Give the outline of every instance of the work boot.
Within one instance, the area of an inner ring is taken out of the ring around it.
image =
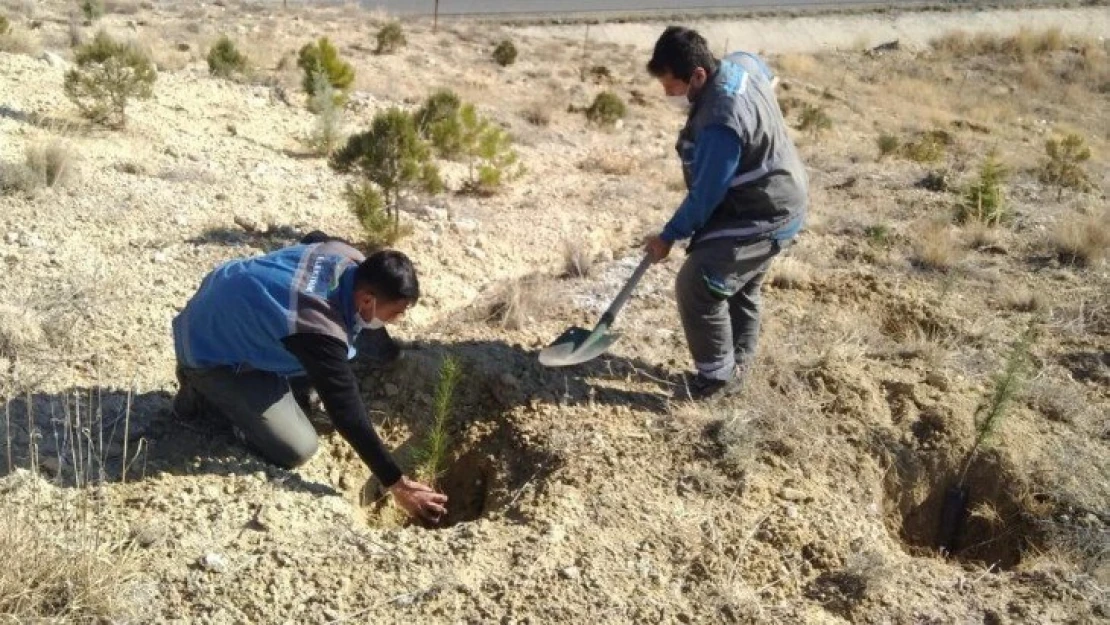
[[[720,380],[709,378],[699,374],[685,374],[684,379],[684,387],[680,387],[675,395],[677,399],[688,399],[694,401],[701,401],[732,396],[738,394],[742,387],[742,380],[736,375],[731,376],[728,380]]]
[[[176,373],[179,384],[179,388],[174,398],[171,411],[173,416],[178,419],[185,420],[195,420],[203,413],[203,399],[199,394],[187,381],[180,367],[179,366]]]

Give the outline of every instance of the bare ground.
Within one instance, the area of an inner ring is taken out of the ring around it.
[[[672,137],[681,122],[641,70],[654,30],[624,42],[592,44],[585,64],[609,66],[614,85],[580,81],[581,34],[541,28],[405,23],[410,44],[395,56],[370,54],[382,17],[347,8],[280,13],[235,5],[150,9],[119,2],[102,23],[149,46],[161,69],[153,100],[133,104],[127,131],[86,128],[61,92],[62,68],[30,55],[0,52],[0,161],[21,162],[26,148],[62,136],[74,161],[68,185],[0,196],[0,255],[9,271],[0,304],[0,344],[7,402],[1,485],[9,544],[36,547],[6,556],[23,565],[61,561],[76,550],[95,564],[0,587],[0,603],[9,614],[193,622],[890,622],[1100,622],[1108,617],[1107,583],[1110,283],[1104,252],[1082,267],[1052,243],[1062,224],[1107,229],[1107,71],[1104,14],[1056,10],[1084,39],[1041,47],[1031,32],[1003,51],[917,46],[877,56],[849,50],[802,57],[785,41],[765,45],[785,82],[779,95],[793,124],[805,104],[824,107],[833,127],[818,137],[796,133],[812,178],[812,220],[766,287],[767,314],[758,368],[739,400],[705,409],[669,399],[688,360],[670,293],[681,254],[651,271],[619,323],[625,335],[609,356],[574,371],[542,369],[534,353],[570,323],[591,324],[635,262],[638,237],[660,226],[681,198]],[[218,423],[172,421],[166,413],[174,384],[169,322],[207,271],[221,260],[269,250],[315,228],[355,238],[357,226],[342,204],[343,181],[298,142],[313,122],[302,106],[295,63],[278,64],[312,36],[330,35],[359,70],[347,128],[362,128],[385,105],[413,106],[436,87],[450,87],[511,130],[528,172],[506,192],[484,200],[448,194],[410,203],[414,234],[400,244],[418,263],[427,298],[398,331],[409,349],[387,370],[360,364],[364,392],[380,428],[403,458],[428,427],[437,365],[446,354],[460,357],[466,369],[445,489],[452,498],[451,527],[433,531],[401,524],[346,444],[323,424],[322,452],[298,472],[273,469],[252,458]],[[942,496],[974,439],[974,419],[1014,341],[1032,319],[1041,327],[1029,375],[998,434],[967,471],[973,505],[960,552],[946,560],[934,550]],[[950,223],[956,201],[990,148],[1011,168],[1005,194],[1014,217],[1002,228],[980,229]],[[1046,139],[1067,129],[1083,133],[1095,154],[1086,167],[1097,189],[1058,195],[1035,175]],[[71,58],[63,5],[8,3],[29,44]],[[243,84],[209,78],[203,56],[221,31],[230,34],[259,67],[259,78]],[[602,133],[571,111],[605,87],[635,101],[622,127]],[[875,140],[884,131],[906,141],[934,129],[948,137],[941,160],[921,164],[895,154],[880,160]],[[566,241],[582,245],[599,259],[589,277],[562,279]],[[489,303],[522,279],[520,324],[489,319]],[[514,37],[522,60],[502,70],[487,57],[502,36]],[[40,593],[39,608],[11,602],[10,587]],[[956,191],[931,191],[917,185],[932,172]],[[526,121],[538,109],[551,119],[547,127]],[[1015,26],[1039,13],[1007,13]]]

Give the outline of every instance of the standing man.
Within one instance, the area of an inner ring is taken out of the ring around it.
[[[660,233],[645,240],[645,251],[656,263],[666,258],[677,241],[688,239],[687,258],[675,282],[678,307],[697,372],[686,381],[692,400],[736,392],[754,359],[760,323],[760,288],[773,258],[788,245],[801,228],[807,208],[807,177],[774,95],[775,75],[758,56],[741,51],[719,61],[712,55],[705,39],[695,30],[671,26],[659,37],[647,69],[661,84],[667,97],[689,113],[676,145],[689,193]]]
[[[373,427],[359,393],[358,383],[350,365],[356,336],[363,329],[378,330],[401,317],[419,298],[419,285],[414,266],[403,253],[383,250],[367,258],[345,243],[315,233],[300,244],[257,257],[227,262],[210,273],[172,324],[180,387],[174,402],[174,413],[185,418],[207,409],[228,420],[238,439],[268,461],[289,469],[303,464],[317,451],[317,433],[306,416],[310,388],[315,388],[338,432],[350,443],[402,509],[412,516],[436,523],[446,514],[447,497],[403,475]]]

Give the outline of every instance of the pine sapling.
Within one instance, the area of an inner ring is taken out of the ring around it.
[[[415,455],[417,466],[416,474],[420,481],[435,485],[445,469],[445,463],[451,443],[449,431],[455,392],[461,377],[462,369],[457,359],[449,356],[442,363],[435,396],[433,423],[421,447],[416,450]]]

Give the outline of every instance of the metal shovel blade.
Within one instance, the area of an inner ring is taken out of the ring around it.
[[[539,360],[542,365],[550,367],[557,367],[577,365],[591,360],[605,352],[617,339],[620,335],[609,333],[607,325],[601,324],[592,331],[579,327],[571,327],[539,354]]]

